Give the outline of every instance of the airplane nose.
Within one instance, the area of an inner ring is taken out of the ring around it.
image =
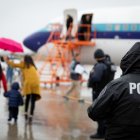
[[[47,41],[50,35],[50,32],[38,31],[40,32],[36,32],[27,37],[23,40],[23,43],[26,47],[35,52],[37,52],[40,47],[44,45]]]

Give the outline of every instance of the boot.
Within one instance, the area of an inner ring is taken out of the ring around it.
[[[26,122],[28,119],[28,113],[26,112],[24,114]]]
[[[32,124],[32,120],[33,116],[31,114],[29,117],[29,124]]]

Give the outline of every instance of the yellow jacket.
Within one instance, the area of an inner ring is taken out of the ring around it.
[[[29,66],[31,67],[27,68],[24,62],[16,63],[15,63],[12,61],[7,61],[8,65],[10,65],[12,67],[17,67],[21,69],[23,78],[23,95],[33,94],[31,93],[38,95],[38,98],[36,99],[40,99],[41,98],[40,93],[40,84],[39,75],[37,71],[34,66]]]

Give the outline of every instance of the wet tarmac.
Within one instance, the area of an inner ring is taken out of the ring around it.
[[[24,121],[24,106],[20,107],[19,116],[17,124],[15,124],[12,122],[9,124],[7,120],[8,116],[7,103],[7,99],[3,97],[2,92],[0,95],[0,140],[90,140],[89,136],[92,134],[96,133],[97,124],[88,118],[87,113],[87,108],[89,105],[91,101],[91,91],[85,87],[82,87],[81,94],[82,100],[83,98],[85,102],[80,102],[74,97],[68,100],[64,99],[62,96],[64,93],[68,88],[68,86],[60,85],[59,87],[55,88],[42,88],[42,99],[36,103],[36,107],[32,125],[30,125]]]

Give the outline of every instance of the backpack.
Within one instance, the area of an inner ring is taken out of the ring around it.
[[[104,63],[107,67],[107,71],[106,72],[107,78],[106,79],[107,81],[106,82],[108,83],[114,79],[115,74],[116,70],[116,66],[111,60],[109,55],[106,55],[106,58]]]
[[[81,78],[81,74],[80,74],[76,72],[75,73],[76,66],[80,63],[78,61],[74,60],[73,60],[71,64],[71,68],[69,69],[71,69],[70,74],[70,78],[73,80],[80,80]]]
[[[104,63],[107,67],[107,69],[104,76],[106,78],[104,79],[106,84],[113,80],[115,75],[116,69],[116,67],[114,63],[112,62],[111,61],[110,57],[111,56],[107,55],[106,56]],[[93,82],[93,77],[92,79],[94,72],[92,67],[92,70],[90,72],[87,84],[87,87],[91,88],[95,88],[93,87],[97,85]]]
[[[93,78],[94,70],[94,66],[90,72],[89,77],[87,83],[87,87],[92,88],[93,88],[94,83],[92,79],[93,79],[92,76]]]

